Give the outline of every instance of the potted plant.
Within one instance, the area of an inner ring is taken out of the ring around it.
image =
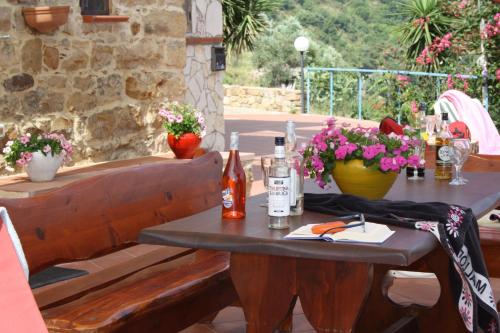
[[[205,134],[205,120],[202,114],[198,112],[189,104],[183,104],[176,102],[166,101],[160,104],[159,115],[165,119],[164,126],[168,133],[168,144],[178,159],[189,159],[193,157],[200,144],[202,139]]]
[[[399,172],[408,165],[417,167],[420,163],[419,156],[411,153],[420,145],[420,141],[415,131],[409,127],[405,127],[403,135],[392,133],[387,135],[374,128],[352,127],[348,124],[337,126],[334,118],[327,120],[327,126],[319,133],[313,136],[310,142],[304,148],[305,172],[315,179],[318,185],[323,188],[330,182],[332,177],[336,182],[342,192],[356,195],[371,199],[380,199],[386,194],[396,179]]]
[[[40,135],[32,135],[29,133],[14,140],[8,141],[3,150],[4,156],[6,163],[12,171],[16,166],[24,167],[32,182],[38,182],[49,181],[54,178],[57,171],[63,162],[67,162],[71,161],[71,156],[73,152],[73,148],[70,142],[65,139],[64,135],[55,133],[44,134]]]

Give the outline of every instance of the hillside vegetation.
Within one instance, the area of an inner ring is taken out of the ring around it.
[[[295,73],[291,69],[298,68],[299,58],[293,47],[293,40],[300,35],[306,35],[312,43],[306,59],[307,65],[331,67],[335,66],[365,68],[401,68],[404,53],[398,45],[396,31],[402,20],[396,13],[397,0],[376,1],[372,0],[283,0],[278,10],[269,17],[271,29],[258,38],[254,52],[230,57],[226,82],[232,84],[275,86],[292,83]]]

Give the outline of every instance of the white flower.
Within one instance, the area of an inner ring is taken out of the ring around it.
[[[10,153],[12,151],[10,147],[8,146],[7,146],[3,149],[3,153],[6,154]]]

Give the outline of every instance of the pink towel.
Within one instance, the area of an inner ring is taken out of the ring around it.
[[[5,333],[46,333],[47,329],[45,325],[26,278],[21,264],[6,226],[0,218],[0,265],[1,269],[0,280],[0,332]]]
[[[445,98],[455,107],[459,120],[460,120],[466,123],[470,130],[472,137],[478,140],[479,144],[479,154],[496,155],[500,155],[500,135],[491,118],[488,113],[477,99],[473,99],[461,91],[455,90],[448,90],[441,95],[439,99]]]

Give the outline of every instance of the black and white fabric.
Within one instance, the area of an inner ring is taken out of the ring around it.
[[[418,203],[407,201],[396,201],[382,200],[370,201],[355,196],[334,194],[317,194],[305,193],[304,205],[306,210],[314,211],[334,215],[343,215],[356,212],[365,214],[366,219],[370,221],[401,226],[402,227],[413,228],[430,232],[436,237],[450,258],[450,263],[455,268],[451,272],[450,277],[453,295],[457,303],[458,310],[468,331],[477,332],[479,328],[488,333],[499,332],[499,318],[485,263],[482,254],[479,241],[479,231],[476,219],[471,210],[463,207],[436,202],[428,203]]]

